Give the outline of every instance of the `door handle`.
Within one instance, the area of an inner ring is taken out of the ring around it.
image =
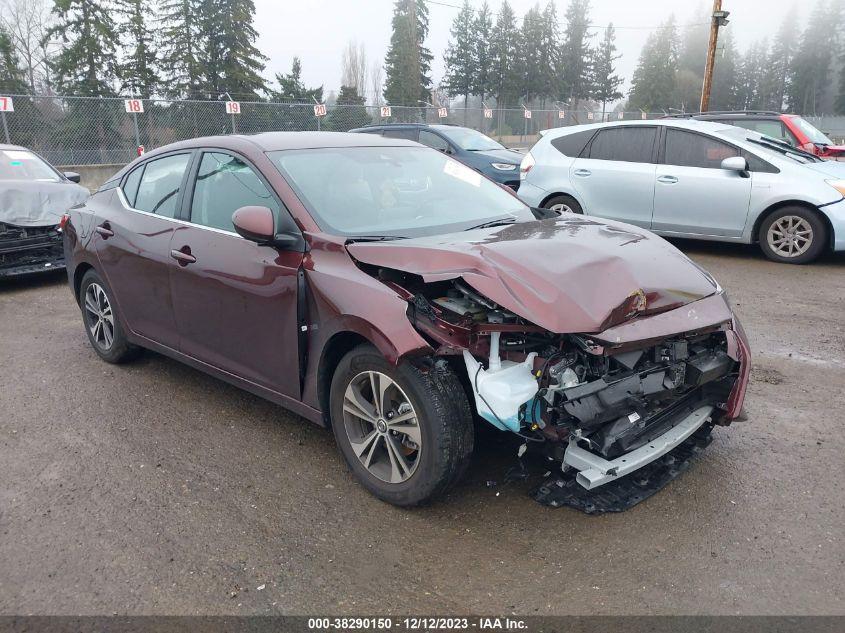
[[[105,240],[114,235],[114,231],[110,229],[110,224],[107,222],[105,222],[95,228],[95,231],[100,234]]]
[[[184,267],[191,263],[196,262],[196,258],[191,253],[189,246],[184,246],[179,250],[172,249],[170,252],[171,257],[176,260],[179,265]]]
[[[662,175],[657,178],[657,181],[662,183],[669,184],[674,184],[678,182],[678,178],[674,176],[668,175]]]
[[[591,175],[591,171],[586,169],[576,169],[574,172],[575,175],[581,177],[587,177]]]

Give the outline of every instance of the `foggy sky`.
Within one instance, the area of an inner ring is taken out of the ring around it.
[[[324,85],[326,92],[340,89],[340,53],[348,39],[357,39],[365,44],[369,61],[383,61],[389,42],[393,0],[256,0],[256,26],[259,33],[258,47],[269,59],[264,75],[270,80],[278,72],[289,72],[293,56],[298,55],[302,58],[304,82],[309,86]],[[670,13],[674,13],[678,25],[701,22],[696,16],[709,12],[713,2],[706,0],[591,0],[591,24],[604,26],[611,20],[617,28],[617,45],[622,57],[617,63],[617,72],[627,80],[624,88],[626,92],[642,46],[651,30],[622,28],[659,25]],[[723,9],[731,11],[729,28],[741,51],[761,37],[773,37],[790,7],[796,3],[804,21],[814,3],[789,0],[723,0]],[[444,73],[443,54],[448,43],[450,27],[458,9],[430,4],[430,32],[427,44],[434,54],[433,77],[436,85]],[[510,0],[519,20],[538,0]],[[569,0],[555,0],[561,22]],[[487,0],[495,15],[502,0]],[[437,0],[449,4],[460,5],[463,0]],[[594,41],[601,37],[601,31],[594,29]],[[471,0],[476,8],[482,0]]]

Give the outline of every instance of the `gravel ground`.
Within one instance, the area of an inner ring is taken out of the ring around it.
[[[275,406],[165,358],[149,353],[133,365],[117,367],[100,362],[89,348],[76,307],[61,276],[0,282],[0,614],[315,614],[340,613],[699,614],[845,614],[845,549],[843,545],[845,456],[845,257],[837,256],[803,268],[769,263],[754,248],[684,242],[679,245],[715,275],[727,290],[747,330],[755,357],[747,405],[749,420],[716,430],[713,444],[688,472],[649,500],[622,514],[591,517],[569,509],[549,509],[527,498],[528,482],[491,486],[513,462],[513,445],[492,435],[483,438],[466,480],[449,497],[432,507],[404,511],[376,501],[352,480],[334,447],[331,434]]]

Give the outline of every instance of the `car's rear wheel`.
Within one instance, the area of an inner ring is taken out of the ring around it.
[[[815,260],[825,248],[828,238],[826,226],[817,213],[802,207],[783,207],[765,218],[760,227],[758,237],[762,251],[771,260],[784,263],[803,264]]]
[[[121,363],[134,359],[141,352],[141,348],[129,343],[118,318],[110,289],[98,274],[92,269],[85,273],[80,285],[79,301],[88,338],[96,353],[105,361],[111,363]]]
[[[570,212],[571,213],[582,214],[583,210],[580,204],[575,199],[570,196],[564,195],[559,195],[551,198],[543,204],[543,208],[549,209],[558,213]]]
[[[371,345],[362,345],[349,352],[340,362],[333,376],[330,397],[332,427],[340,451],[353,472],[365,488],[380,499],[401,506],[411,506],[425,503],[444,493],[460,478],[468,464],[474,441],[471,411],[465,394],[456,376],[443,361],[422,369],[405,361],[396,366],[389,363]]]

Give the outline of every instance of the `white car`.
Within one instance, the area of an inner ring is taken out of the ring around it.
[[[811,261],[826,250],[845,251],[845,163],[826,161],[768,136],[737,127],[701,121],[664,119],[574,126],[546,131],[522,161],[519,197],[532,206],[592,215],[623,221],[648,229],[663,236],[759,244],[766,255],[774,261],[799,264]]]

